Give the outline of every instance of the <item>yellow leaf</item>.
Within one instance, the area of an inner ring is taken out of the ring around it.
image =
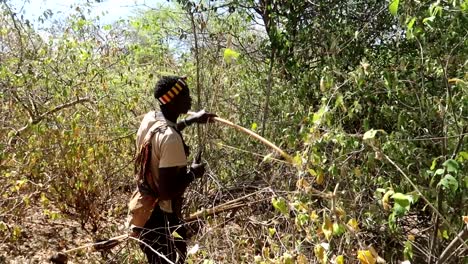
[[[316,221],[319,217],[316,213],[315,209],[314,211],[311,212],[309,216],[312,221]]]
[[[324,181],[324,173],[321,171],[319,171],[316,176],[316,182],[318,185],[322,185]]]
[[[410,235],[407,236],[408,240],[410,241],[414,241],[415,240],[415,236],[410,234]]]
[[[356,219],[354,218],[350,219],[347,223],[347,224],[353,231],[357,232],[361,229],[359,229],[359,225]]]
[[[376,263],[376,259],[375,258],[372,254],[371,251],[367,250],[358,250],[358,255],[357,257],[361,264],[374,264]]]
[[[296,258],[296,263],[299,264],[308,264],[309,262],[306,256],[302,254],[299,254]]]
[[[270,248],[268,247],[263,247],[262,250],[262,255],[265,259],[269,259],[270,257]]]
[[[317,172],[316,171],[312,169],[309,169],[307,170],[311,176],[316,176],[317,174]]]
[[[304,178],[303,177],[301,178],[296,182],[296,186],[299,190],[310,191],[311,187],[310,183]]]
[[[373,255],[376,259],[378,256],[378,254],[376,250],[371,246],[369,248],[370,253],[371,251],[372,257]]]
[[[455,83],[456,84],[460,82],[463,83],[464,83],[466,82],[462,80],[457,78],[452,78],[447,81],[451,84]]]
[[[335,264],[342,264],[346,263],[344,261],[344,256],[342,255],[340,255],[336,257],[335,260]]]
[[[234,60],[238,58],[240,54],[232,49],[226,48],[224,51],[224,59],[227,63],[231,63],[233,59]]]
[[[18,239],[20,236],[22,232],[21,228],[19,226],[15,226],[13,229],[13,237],[16,239]]]
[[[354,174],[359,177],[363,174],[362,173],[359,167],[355,167],[354,170]]]
[[[175,231],[172,233],[172,235],[173,237],[179,239],[183,239],[183,237]]]
[[[468,216],[463,216],[463,221],[466,223],[464,224],[468,224]]]
[[[325,81],[323,75],[320,80],[320,91],[323,92],[326,90]]]
[[[374,258],[375,258],[377,263],[386,263],[386,261],[378,255],[377,251],[371,246],[370,245],[369,250]]]
[[[315,255],[320,262],[320,263],[325,264],[327,263],[327,255],[325,249],[322,245],[318,244],[314,247],[314,251]]]
[[[392,190],[388,190],[390,191],[387,191],[384,195],[382,199],[382,203],[385,210],[390,210],[391,208],[390,204],[389,203],[389,199],[394,193],[394,191]]]
[[[322,225],[322,230],[326,238],[329,242],[331,238],[333,233],[333,225],[328,215],[324,214],[324,218],[323,216],[324,221]]]
[[[321,237],[323,235],[323,231],[321,226],[318,227],[316,232],[317,236]]]
[[[340,207],[336,207],[335,210],[335,212],[339,217],[341,220],[345,215],[346,217],[346,213],[345,210]]]

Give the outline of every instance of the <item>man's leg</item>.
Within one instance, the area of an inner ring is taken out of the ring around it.
[[[141,249],[143,250],[150,264],[164,264],[169,263],[152,250],[154,250],[163,255],[168,259],[175,263],[178,255],[180,260],[176,263],[184,263],[186,255],[186,228],[180,224],[182,223],[175,214],[165,213],[158,207],[156,207],[141,233],[141,239],[152,248],[150,248],[144,244],[140,244]],[[174,231],[183,238],[173,238],[172,234]]]
[[[180,264],[185,263],[186,256],[187,252],[187,246],[186,242],[187,238],[187,230],[183,223],[176,215],[177,214],[168,214],[168,219],[171,227],[170,230],[169,239],[170,237],[172,246],[172,250],[176,252],[179,258],[177,263]],[[180,237],[176,237],[172,236],[172,232],[176,232]]]
[[[141,240],[147,244],[147,245],[140,243],[140,248],[142,249],[146,256],[149,264],[162,264],[168,263],[156,253],[152,250],[154,250],[163,255],[167,255],[167,245],[168,243],[166,235],[165,226],[167,225],[165,219],[165,213],[161,211],[157,205],[155,209],[154,209],[150,218],[146,223],[143,229],[140,234]]]

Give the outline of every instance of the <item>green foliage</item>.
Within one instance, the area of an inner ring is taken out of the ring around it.
[[[393,16],[397,16],[399,5],[399,0],[392,0],[392,1],[389,6],[389,10],[390,12]]]

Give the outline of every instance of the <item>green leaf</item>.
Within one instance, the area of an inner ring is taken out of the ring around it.
[[[336,101],[335,102],[335,109],[336,107],[340,107],[344,110],[345,110],[344,103],[344,99],[343,95],[339,94],[337,97]]]
[[[467,152],[461,151],[463,152],[459,152],[457,156],[457,160],[460,162],[462,162],[466,160],[468,160],[468,152]]]
[[[322,106],[317,112],[313,114],[313,116],[312,120],[314,124],[320,124],[325,113],[327,113],[329,109],[328,108],[327,106]]]
[[[429,25],[429,22],[433,22],[435,20],[435,16],[430,16],[432,17],[428,17],[424,18],[422,22],[427,25]]]
[[[231,49],[227,48],[224,51],[224,59],[227,63],[231,63],[232,61],[233,60],[237,59],[240,55],[241,54]]]
[[[406,259],[411,260],[413,259],[413,250],[412,243],[410,241],[406,241],[404,245],[404,252],[403,252]]]
[[[392,195],[392,197],[395,203],[394,202],[394,206],[393,210],[396,216],[401,216],[408,212],[410,208],[410,204],[413,200],[414,199],[410,196],[402,193],[396,193]]]
[[[452,159],[450,159],[446,161],[443,164],[444,167],[447,167],[447,171],[450,172],[458,172],[459,168],[459,166],[458,162]]]
[[[391,4],[389,5],[389,9],[390,13],[394,16],[397,16],[398,12],[399,2],[399,0],[393,0]]]
[[[258,126],[257,123],[253,122],[255,123],[252,123],[251,128],[252,131],[256,131]]]
[[[412,199],[411,197],[405,194],[401,193],[394,193],[392,196],[395,202],[404,205],[409,204]]]
[[[420,194],[416,191],[412,191],[412,192],[406,194],[410,197],[410,203],[412,204],[416,203],[419,199],[420,198]]]
[[[377,187],[376,192],[383,193],[387,192],[386,191],[386,189],[382,188],[378,188]]]
[[[272,198],[272,203],[273,207],[281,213],[286,216],[289,216],[289,209],[286,200],[282,197],[278,197],[280,198]]]
[[[175,231],[171,233],[173,234],[172,235],[174,238],[183,239],[183,237]]]
[[[0,232],[4,232],[4,231],[8,230],[8,227],[6,223],[2,221],[0,221]]]
[[[333,225],[333,235],[338,236],[342,235],[346,230],[344,226],[340,224],[335,222]]]
[[[442,237],[447,240],[449,239],[449,235],[447,230],[443,230],[442,233]]]
[[[397,213],[393,212],[389,215],[388,220],[388,224],[391,230],[395,230],[397,226],[396,225],[396,214]]]
[[[288,264],[292,264],[294,263],[294,259],[292,255],[287,252],[283,253],[283,262],[281,263]]]
[[[300,226],[304,226],[308,223],[310,218],[308,214],[301,213],[296,216],[296,223]]]
[[[458,182],[456,178],[449,174],[448,174],[443,178],[441,179],[438,185],[444,187],[444,189],[453,191],[451,192],[454,193],[455,193],[459,186],[458,187]]]
[[[276,233],[276,229],[274,228],[270,228],[268,229],[270,237],[273,237]]]
[[[407,24],[407,28],[408,30],[412,30],[415,22],[416,20],[416,19],[414,16]]]
[[[430,170],[432,170],[432,172],[435,168],[437,164],[437,158],[433,160],[431,165]]]
[[[374,138],[377,132],[377,130],[372,129],[364,133],[363,138],[365,140]]]

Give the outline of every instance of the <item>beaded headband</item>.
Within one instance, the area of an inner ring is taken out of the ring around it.
[[[158,99],[162,105],[169,103],[174,97],[178,95],[183,88],[187,86],[183,79],[178,79],[176,83],[170,90],[160,97]]]

